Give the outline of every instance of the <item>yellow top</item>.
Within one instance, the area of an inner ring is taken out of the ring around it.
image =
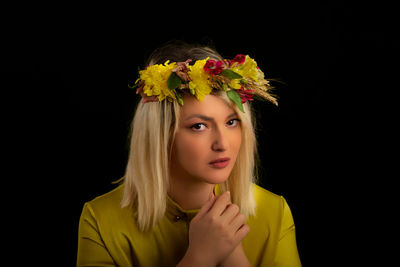
[[[184,210],[175,202],[167,196],[167,209],[165,215],[152,231],[145,233],[139,231],[134,221],[132,208],[120,208],[123,191],[123,184],[113,190],[88,202],[84,205],[79,224],[77,266],[144,266],[148,267],[163,266],[175,266],[184,255],[188,246],[188,232],[190,220],[196,215],[199,210]],[[257,205],[255,216],[250,216],[246,222],[250,228],[250,232],[242,241],[243,249],[252,266],[296,267],[301,266],[296,243],[294,223],[290,209],[284,198],[274,194],[253,183],[253,189]],[[220,194],[219,186],[215,185],[214,191],[216,195]]]

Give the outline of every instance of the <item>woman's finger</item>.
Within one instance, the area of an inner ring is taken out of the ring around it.
[[[196,216],[198,218],[200,218],[206,214],[210,209],[213,205],[216,199],[215,195],[213,193],[212,196],[202,207]]]

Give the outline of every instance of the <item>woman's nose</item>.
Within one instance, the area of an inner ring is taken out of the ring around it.
[[[214,134],[213,135],[212,145],[211,147],[213,151],[222,152],[226,150],[227,148],[227,141],[226,136],[222,130],[220,129],[216,129]]]

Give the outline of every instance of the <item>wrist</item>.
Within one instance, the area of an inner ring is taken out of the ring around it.
[[[239,267],[249,266],[251,267],[251,265],[242,247],[242,246],[241,242],[232,252],[232,253],[221,262],[218,265],[218,267],[230,267],[241,266]]]
[[[194,253],[188,249],[186,253],[176,267],[214,267],[217,265],[210,262],[206,257],[205,259],[204,255],[199,255],[195,253]]]

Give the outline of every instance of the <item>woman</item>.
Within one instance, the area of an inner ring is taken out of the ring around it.
[[[120,185],[112,191],[85,204],[80,218],[77,266],[301,266],[296,245],[294,222],[289,207],[284,199],[256,185],[255,170],[256,140],[252,123],[250,100],[254,97],[261,97],[276,104],[276,100],[269,92],[270,87],[254,60],[248,56],[240,55],[231,60],[225,60],[215,51],[209,48],[191,45],[173,44],[159,48],[151,55],[145,70],[140,71],[140,77],[136,83],[137,93],[141,93],[142,101],[138,104],[132,124],[130,151],[125,174]]]

